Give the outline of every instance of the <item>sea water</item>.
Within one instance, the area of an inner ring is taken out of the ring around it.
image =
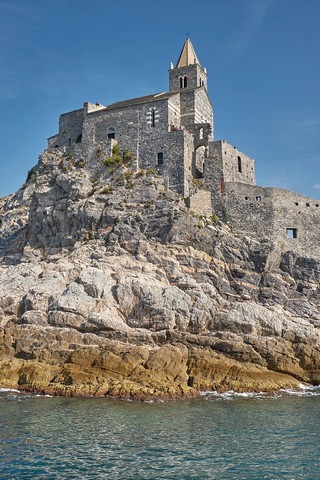
[[[237,395],[230,392],[223,395],[212,393],[206,394],[199,400],[165,403],[138,403],[99,398],[81,399],[24,395],[16,391],[0,390],[0,479],[8,479],[133,479],[218,479],[255,479],[320,479],[320,389],[305,389],[301,392],[283,392],[274,396],[260,395]]]

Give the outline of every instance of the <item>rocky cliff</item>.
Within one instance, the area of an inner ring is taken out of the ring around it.
[[[261,243],[249,238],[236,236],[214,217],[201,217],[186,208],[180,196],[164,188],[162,180],[154,170],[137,171],[129,155],[118,152],[107,159],[103,148],[97,147],[89,156],[49,149],[43,153],[24,185],[16,194],[0,199],[0,284],[0,386],[64,395],[109,395],[127,398],[178,397],[196,396],[200,390],[268,391],[286,387],[298,387],[300,381],[320,384],[320,301],[319,282],[320,262],[311,258],[303,258],[291,251],[283,252],[278,245],[262,238]]]

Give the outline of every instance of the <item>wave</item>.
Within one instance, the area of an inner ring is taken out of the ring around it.
[[[281,389],[275,392],[269,393],[271,392],[237,392],[232,390],[228,391],[222,393],[217,391],[201,391],[200,394],[203,399],[208,400],[232,400],[240,398],[247,399],[273,399],[280,398],[286,396],[297,396],[301,397],[314,396],[320,396],[320,386],[314,386],[306,384],[300,384],[299,389]]]
[[[21,393],[20,391],[16,389],[6,388],[0,388],[0,393],[6,393],[10,392],[17,393]]]

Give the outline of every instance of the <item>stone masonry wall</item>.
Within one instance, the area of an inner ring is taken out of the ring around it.
[[[169,130],[175,129],[180,127],[181,125],[180,110],[180,96],[178,93],[177,95],[171,96],[168,101],[168,126]]]
[[[211,104],[207,93],[204,87],[196,90],[195,93],[195,106],[194,119],[196,124],[209,123],[212,127],[212,136],[210,137],[210,141],[213,140],[213,108]]]
[[[225,204],[223,195],[224,187],[223,164],[221,149],[221,142],[215,141],[208,144],[208,154],[204,164],[203,175],[203,188],[212,192],[212,209],[223,221],[225,217]]]
[[[247,184],[256,185],[255,177],[254,160],[237,149],[231,145],[227,142],[223,140],[218,142],[221,144],[221,153],[223,161],[223,165],[224,181],[226,182],[233,181],[238,182],[242,182]]]
[[[109,128],[112,127],[115,131],[115,138],[122,149],[130,151],[135,154],[139,149],[139,168],[154,167],[157,165],[157,155],[161,152],[165,155],[164,149],[165,145],[164,139],[168,131],[168,101],[162,100],[110,110],[106,110],[92,113],[87,115],[84,124],[84,137],[86,141],[91,141],[98,144],[107,138]],[[151,127],[151,121],[152,109],[155,109],[155,126]]]
[[[233,182],[227,182],[224,187],[225,219],[228,225],[236,232],[248,234],[259,239],[267,237],[278,241],[283,249],[294,250],[306,255],[320,257],[320,202],[287,190],[267,187],[261,187]]]
[[[185,130],[171,131],[167,135],[167,163],[166,158],[162,167],[158,167],[161,174],[165,177],[168,187],[180,193],[183,197],[187,197],[189,194],[190,185],[192,177],[192,162],[194,145],[193,140],[193,136]]]
[[[77,140],[82,133],[83,124],[84,118],[84,109],[82,108],[65,114],[60,115],[59,124],[59,128],[58,143],[59,147],[67,147],[76,143]]]
[[[204,85],[207,89],[207,75],[201,67],[197,64],[192,64],[194,65],[189,65],[184,67],[176,68],[169,70],[169,91],[175,91],[180,90],[180,82],[179,78],[187,76],[187,88],[195,88],[200,86],[200,77]]]
[[[195,101],[194,90],[181,90],[180,95],[181,112],[181,116],[180,120],[182,125],[186,127],[189,131],[193,132],[194,124]]]
[[[273,188],[273,200],[274,214],[275,236],[281,236],[285,243],[286,248],[300,251],[308,255],[320,257],[320,200],[315,200],[290,191]],[[297,238],[288,238],[288,228],[291,234],[295,229]]]

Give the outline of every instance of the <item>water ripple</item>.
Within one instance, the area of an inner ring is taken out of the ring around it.
[[[235,394],[231,392],[220,396],[214,392],[207,393],[203,400],[163,404],[141,404],[104,399],[86,399],[46,398],[20,394],[16,391],[0,391],[0,479],[98,479],[123,480],[166,479],[178,480],[191,479],[244,480],[276,479],[313,480],[320,479],[319,447],[320,443],[319,422],[320,390],[306,388],[298,394],[289,391],[281,392],[275,397],[258,394],[254,397]]]

